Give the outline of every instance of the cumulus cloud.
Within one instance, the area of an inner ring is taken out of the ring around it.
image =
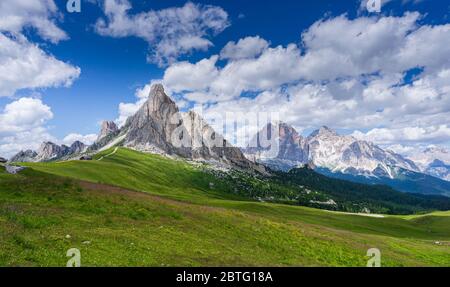
[[[47,121],[53,118],[53,114],[51,111],[50,107],[42,103],[41,99],[27,98],[22,98],[7,105],[6,106],[0,116],[0,132],[3,133],[19,132],[32,129],[42,125]]]
[[[301,46],[294,43],[282,46],[264,48],[261,54],[252,57],[231,59],[223,66],[219,65],[215,56],[193,63],[183,62],[172,65],[165,71],[163,82],[173,91],[183,94],[185,100],[197,103],[207,103],[209,112],[238,111],[242,112],[263,111],[279,111],[283,118],[300,129],[313,128],[324,124],[337,128],[353,130],[375,130],[386,135],[384,139],[372,132],[372,140],[378,143],[391,144],[398,142],[411,143],[442,143],[449,138],[447,131],[450,114],[450,24],[434,25],[421,25],[419,21],[423,16],[418,13],[407,13],[402,16],[364,17],[353,19],[343,16],[318,21],[301,34]],[[408,80],[407,75],[413,70],[419,71],[413,80]],[[388,140],[394,133],[398,136]]]
[[[178,91],[188,91],[195,92],[208,91],[211,101],[216,101],[227,100],[239,97],[243,91],[261,91],[267,89],[273,88],[285,83],[295,81],[298,77],[299,71],[298,60],[300,57],[299,48],[293,44],[285,48],[280,46],[268,49],[259,57],[255,59],[243,59],[229,62],[225,67],[221,68],[214,66],[218,58],[214,56],[209,59],[200,61],[194,64],[185,62],[172,65],[166,70],[162,81],[171,89]],[[193,81],[191,81],[189,75],[193,75]]]
[[[216,6],[195,4],[191,2],[187,2],[183,7],[175,7],[158,10],[153,10],[132,15],[128,12],[133,8],[128,0],[103,0],[103,9],[107,19],[103,18],[98,20],[95,26],[96,31],[101,35],[115,37],[125,37],[132,36],[141,38],[148,42],[150,49],[148,60],[163,66],[168,63],[172,63],[180,56],[195,50],[206,50],[213,45],[208,38],[221,32],[229,25],[228,18],[228,14],[221,8]]]
[[[17,90],[24,89],[31,89],[71,85],[74,80],[79,77],[80,69],[70,64],[62,62],[44,51],[37,45],[29,41],[24,35],[24,30],[34,29],[41,38],[53,43],[57,43],[62,40],[68,39],[68,35],[62,30],[56,24],[60,17],[57,7],[53,0],[41,0],[37,1],[19,0],[4,0],[0,2],[0,96],[13,96]]]
[[[398,75],[418,67],[423,68],[425,73],[431,74],[450,66],[450,24],[433,26],[418,26],[417,22],[422,15],[416,13],[407,13],[401,17],[362,17],[352,20],[344,16],[318,21],[302,34],[302,49],[296,44],[264,49],[261,55],[253,59],[244,59],[232,60],[222,68],[210,65],[215,62],[215,57],[192,64],[184,62],[175,64],[167,69],[163,80],[170,86],[177,82],[176,90],[210,90],[211,97],[222,96],[226,99],[239,96],[244,91],[260,91],[299,81],[333,81],[348,78],[368,77],[378,74],[394,78]],[[192,86],[187,78],[180,81],[180,74],[187,75],[191,73],[195,76],[195,83],[203,82],[200,89]]]
[[[263,51],[269,47],[269,43],[264,39],[263,39],[258,36],[253,37],[247,37],[239,40],[237,43],[233,41],[228,42],[225,47],[221,50],[220,54],[220,58],[223,59],[237,60],[241,59],[252,58],[259,56]]]
[[[208,59],[204,59],[194,64],[187,62],[180,62],[174,64],[165,70],[164,79],[164,83],[173,90],[178,92],[183,91],[195,90],[197,91],[207,89],[211,82],[215,80],[219,75],[218,68],[215,66],[218,59],[217,55]]]
[[[0,96],[12,96],[17,90],[64,86],[69,86],[80,76],[80,68],[71,65],[63,62],[46,53],[35,44],[31,43],[23,36],[12,37],[8,37],[0,32]]]
[[[76,133],[70,133],[61,140],[51,135],[49,130],[48,123],[55,116],[49,106],[43,103],[41,99],[25,97],[14,101],[4,107],[0,114],[0,156],[9,158],[19,151],[28,149],[37,150],[43,141],[50,141],[56,143],[69,145],[78,140],[86,144],[90,145],[97,139],[97,135],[93,134],[83,135]]]
[[[405,144],[425,142],[442,143],[449,143],[450,135],[450,126],[443,124],[438,126],[416,127],[392,128],[376,128],[371,130],[366,133],[363,133],[359,131],[356,131],[352,134],[357,138],[385,145],[392,145],[395,143],[401,143]]]
[[[54,140],[54,138],[47,132],[46,123],[53,118],[53,114],[49,106],[45,105],[40,99],[28,98],[22,98],[7,105],[0,114],[0,155],[8,157],[22,149],[37,148],[40,143],[45,140]]]
[[[0,32],[7,32],[19,34],[26,28],[35,28],[38,33],[41,37],[54,43],[55,43],[68,38],[67,34],[56,25],[56,23],[59,17],[57,6],[55,5],[54,0],[40,0],[36,1],[22,0],[2,0],[0,3]]]

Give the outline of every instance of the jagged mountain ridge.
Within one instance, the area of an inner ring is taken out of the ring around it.
[[[110,136],[109,135],[117,133],[119,130],[119,129],[114,121],[103,121],[102,123],[100,132],[98,136],[97,141],[99,141],[106,137]]]
[[[267,147],[265,148],[259,146],[259,142],[256,146],[244,148],[244,153],[249,157],[259,161],[268,163],[273,162],[285,162],[287,169],[300,165],[311,164],[318,167],[327,168],[334,172],[339,172],[370,176],[384,176],[393,177],[393,167],[399,167],[414,171],[419,171],[418,167],[411,161],[391,151],[387,151],[369,142],[358,140],[351,136],[340,135],[326,126],[312,132],[307,138],[303,137],[291,126],[285,123],[273,124],[269,123],[263,130],[265,135],[261,135],[262,130],[254,137],[258,139],[266,135],[266,130],[273,132],[277,125],[279,127],[278,140],[274,140],[279,144],[278,148],[279,152],[275,156],[269,157],[266,156]]]
[[[443,148],[435,147],[429,147],[421,152],[409,156],[410,159],[417,163],[420,169],[423,173],[437,177],[445,180],[450,181],[450,152]]]
[[[20,151],[9,160],[11,162],[33,162],[34,160],[37,156],[37,152],[36,152],[32,150],[28,150],[24,151]]]
[[[427,194],[436,194],[450,196],[450,186],[448,182],[421,172],[418,166],[412,161],[392,151],[383,149],[372,143],[358,140],[351,136],[340,135],[326,126],[312,132],[308,137],[302,137],[291,127],[284,123],[279,125],[279,139],[274,141],[279,144],[279,152],[269,158],[266,153],[268,147],[248,147],[243,151],[248,157],[263,163],[272,168],[286,171],[298,166],[308,165],[320,173],[332,177],[368,184],[381,184],[388,185],[400,191]],[[269,124],[254,137],[259,138],[261,133],[263,137],[273,132],[276,125]],[[272,130],[272,132],[265,131]]]
[[[180,112],[175,102],[165,93],[164,88],[161,84],[154,84],[151,89],[148,99],[133,116],[129,117],[123,127],[98,141],[88,150],[99,150],[117,144],[140,151],[178,156],[187,159],[219,163],[264,173],[266,168],[247,159],[239,148],[233,147],[204,120],[199,115],[192,111],[185,113]]]
[[[54,143],[50,142],[43,142],[37,152],[30,150],[25,151],[21,151],[10,159],[10,162],[42,162],[58,160],[74,155],[82,153],[87,150],[88,146],[83,143],[79,141],[75,141],[70,147],[65,145],[58,145]]]

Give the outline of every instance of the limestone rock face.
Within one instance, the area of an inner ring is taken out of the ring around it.
[[[450,151],[440,147],[429,147],[424,150],[412,154],[408,157],[412,160],[418,165],[421,171],[429,175],[440,178],[445,180],[450,181]]]
[[[31,151],[33,150],[22,151],[17,154],[10,159],[10,162],[41,162],[52,161],[62,159],[69,157],[73,155],[80,154],[87,150],[87,146],[83,143],[79,141],[75,141],[70,147],[65,145],[58,145],[51,142],[46,142],[42,143],[38,151],[39,152]]]
[[[134,115],[129,118],[119,134],[124,135],[124,141],[123,145],[137,150],[171,155],[175,155],[192,160],[215,161],[228,164],[242,168],[248,168],[260,171],[264,171],[264,167],[247,160],[240,149],[233,147],[198,115],[195,112],[181,113],[176,104],[169,96],[167,96],[162,85],[158,84],[152,87],[148,99],[140,109]]]
[[[34,162],[36,157],[37,157],[37,153],[35,151],[29,150],[25,150],[27,151],[21,151],[15,155],[10,159],[10,162]]]
[[[87,146],[83,143],[79,141],[75,141],[70,147],[70,154],[77,154],[85,152],[88,146]]]
[[[7,173],[12,174],[16,174],[26,169],[25,167],[17,166],[6,165],[6,167],[5,168]]]
[[[269,123],[252,139],[248,147],[244,151],[246,156],[254,158],[257,160],[262,159],[269,159],[273,163],[285,161],[287,163],[293,166],[300,165],[308,162],[308,146],[305,139],[291,126],[283,122],[277,123]]]
[[[101,126],[101,130],[99,135],[97,139],[97,141],[99,141],[104,138],[110,135],[115,133],[119,130],[115,122],[111,121],[103,121]]]
[[[35,160],[36,161],[40,162],[45,161],[49,161],[58,159],[70,154],[70,147],[69,147],[65,145],[60,146],[51,142],[44,142],[39,149],[38,154]]]
[[[221,135],[216,132],[203,118],[193,111],[191,111],[183,115],[183,126],[186,133],[183,138],[191,148],[191,158],[209,161],[207,160],[214,160],[223,162],[246,169],[256,170],[264,174],[265,170],[264,167],[248,160],[239,148],[233,146]]]
[[[382,175],[385,177],[395,177],[395,169],[400,168],[417,172],[419,171],[418,167],[411,161],[389,150],[385,150],[378,146],[370,142],[358,140],[352,136],[346,135],[340,135],[334,131],[326,127],[322,128],[312,133],[307,139],[309,150],[309,158],[316,166],[326,168],[334,172],[340,172],[358,175],[378,176]]]
[[[277,126],[280,134],[276,135],[276,140],[272,143],[276,145],[276,154],[272,153],[268,155],[268,148],[260,145],[260,141],[255,147],[249,147],[244,150],[246,155],[266,164],[273,168],[287,170],[300,165],[307,165],[319,168],[326,168],[333,172],[339,172],[357,175],[384,177],[395,177],[396,168],[400,168],[417,172],[418,168],[413,162],[389,150],[384,150],[378,146],[372,143],[358,140],[352,136],[344,135],[340,135],[335,131],[325,126],[313,132],[305,138],[298,134],[294,128],[284,123],[269,124],[261,131],[257,134],[256,139],[264,138],[271,133],[273,134]]]
[[[123,129],[127,130],[125,141],[125,145],[131,147],[144,151],[150,151],[173,154],[177,152],[175,147],[171,143],[171,138],[177,128],[181,126],[182,122],[181,115],[175,102],[166,95],[162,85],[159,84],[152,86],[148,99],[140,109],[132,116],[128,119]]]

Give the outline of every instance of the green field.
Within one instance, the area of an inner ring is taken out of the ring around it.
[[[29,164],[30,168],[17,175],[9,175],[0,169],[0,266],[66,266],[66,251],[70,248],[81,249],[82,266],[366,266],[366,249],[377,248],[381,250],[383,266],[450,266],[450,212],[438,212],[424,215],[372,217],[338,213],[304,207],[252,201],[230,192],[228,183],[191,164],[154,155],[144,154],[121,148],[115,153],[100,160],[103,155],[111,154],[110,150],[96,156],[95,160],[83,162],[77,161]]]

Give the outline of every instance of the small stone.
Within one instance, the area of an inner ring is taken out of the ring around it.
[[[65,237],[66,239],[70,239],[71,237],[68,233]]]

